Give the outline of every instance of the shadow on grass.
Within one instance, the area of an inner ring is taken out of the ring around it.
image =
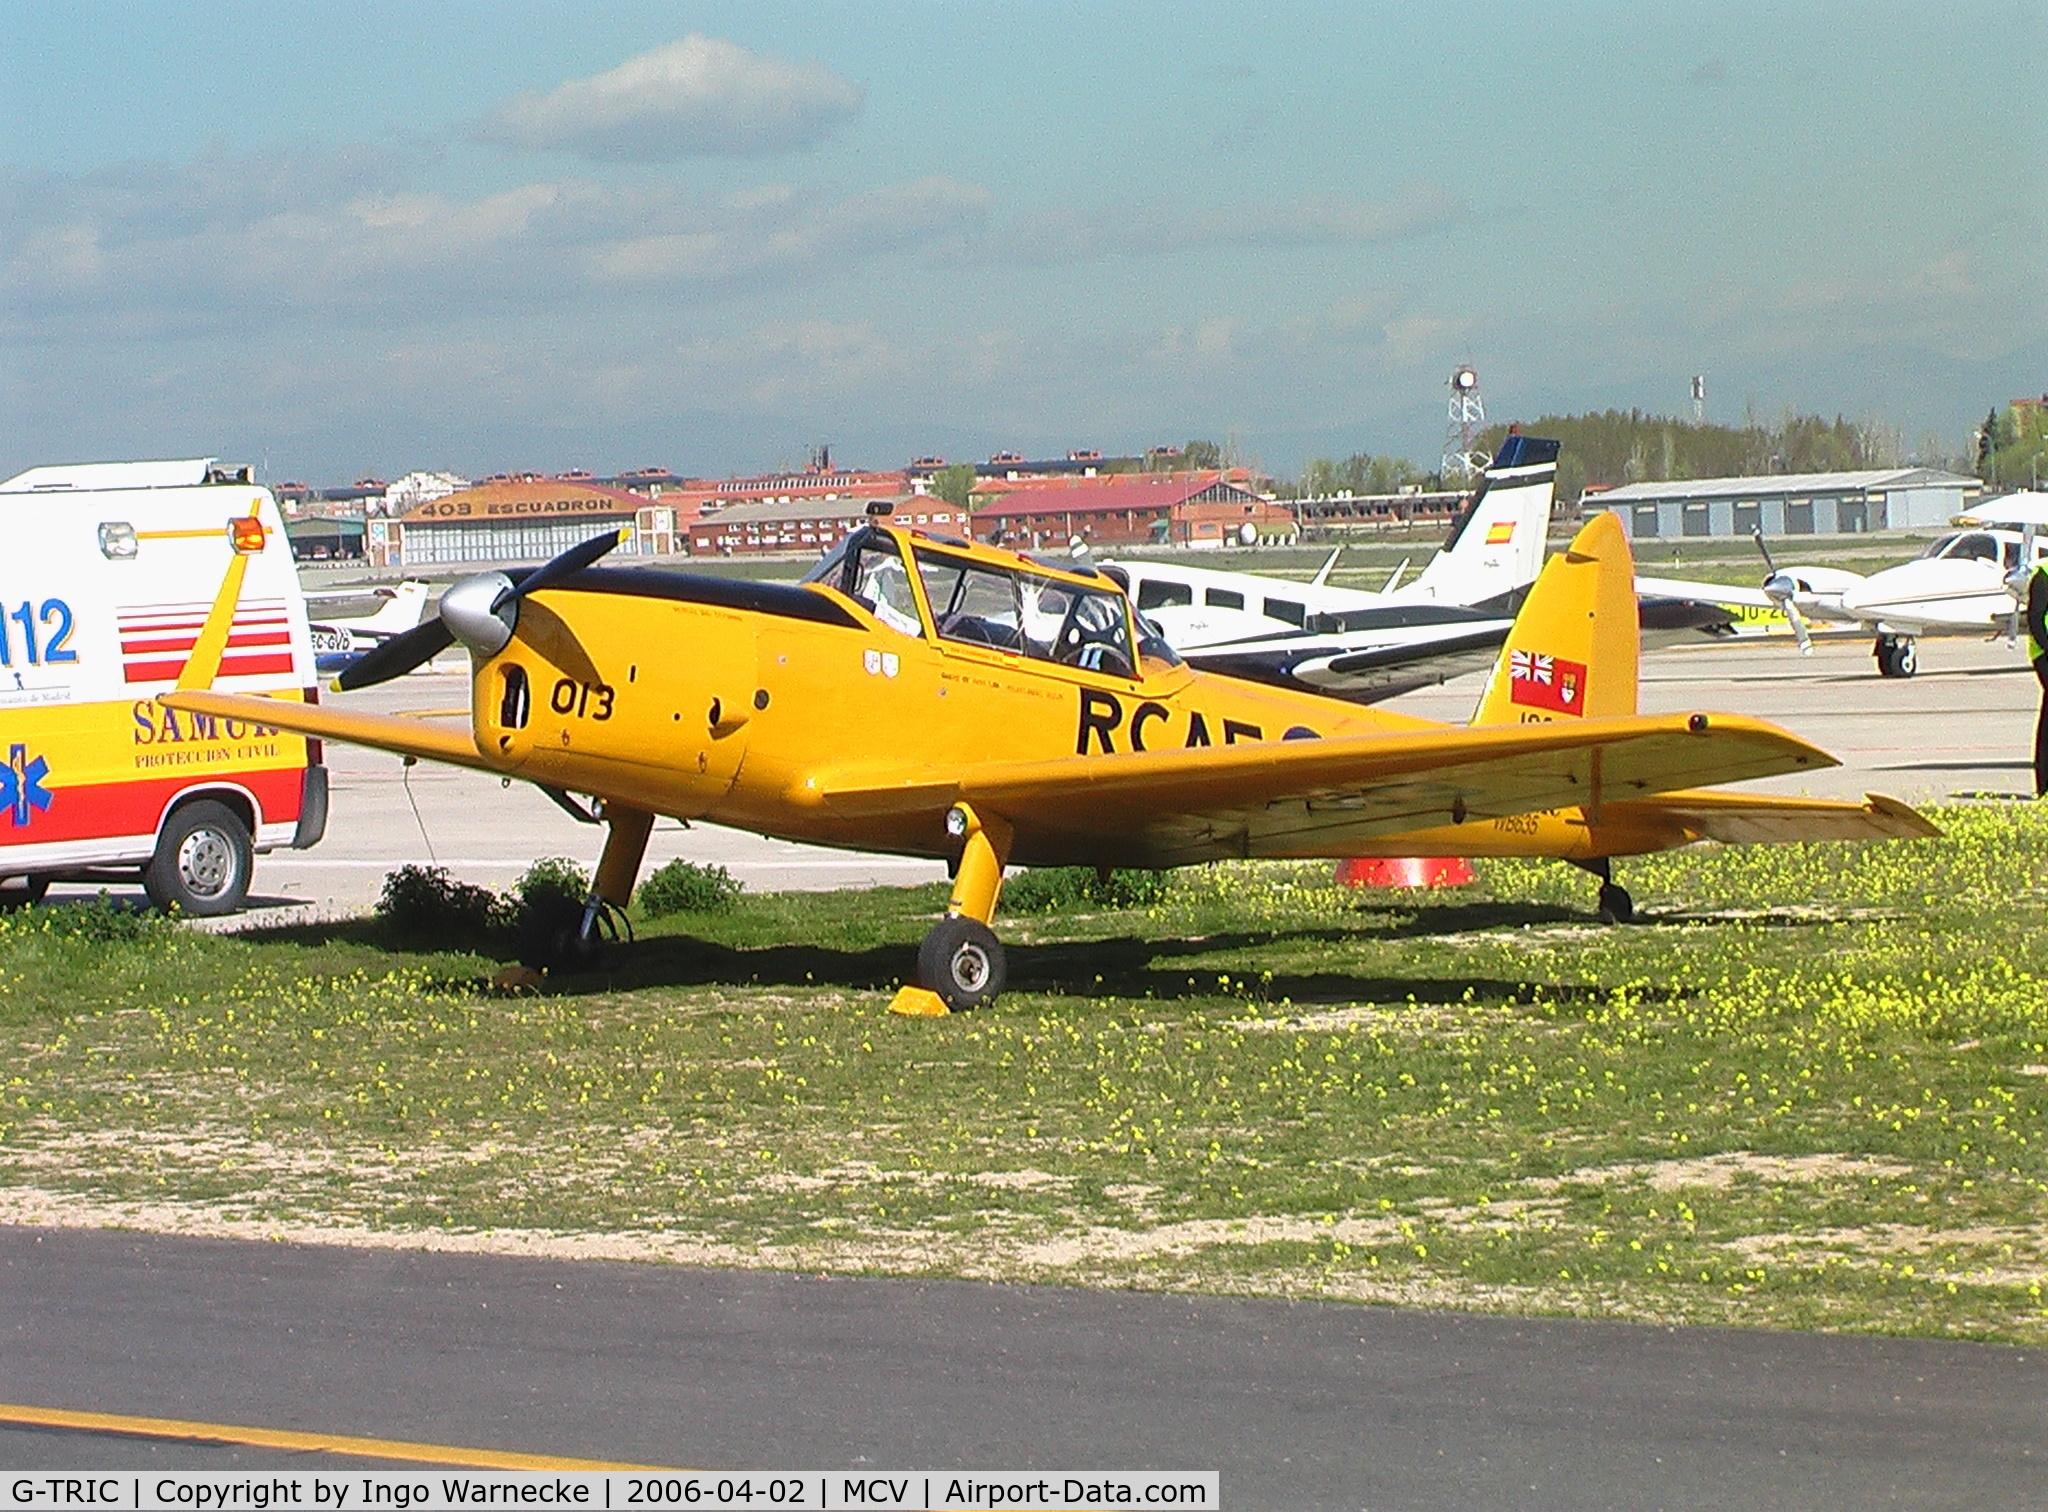
[[[1245,996],[1246,972],[1230,970],[1228,986],[1214,965],[1188,968],[1190,958],[1249,951],[1433,938],[1515,928],[1598,927],[1586,911],[1557,905],[1477,899],[1429,904],[1361,902],[1358,924],[1142,938],[1128,935],[1008,944],[1009,992],[1172,1001]],[[576,996],[679,987],[822,987],[882,992],[915,978],[917,945],[913,939],[862,947],[809,944],[734,945],[680,934],[656,934],[608,944],[595,969],[551,977],[545,990],[552,995]],[[1318,1006],[1358,1003],[1503,1003],[1604,1001],[1605,991],[1597,986],[1462,974],[1364,975],[1336,970],[1261,973],[1250,1002]],[[314,947],[344,945],[400,954],[381,922],[367,917],[250,929],[240,936],[253,942]],[[1811,914],[1746,916],[1746,925],[1810,926],[1822,921]],[[478,953],[510,960],[509,943],[495,938],[468,942]],[[1693,922],[1703,916],[1672,913],[1642,924]],[[1040,915],[1033,921],[1057,929],[1059,915]],[[900,924],[922,927],[922,919],[907,915]],[[442,950],[462,950],[465,945],[447,941]]]
[[[678,986],[834,987],[884,992],[915,978],[916,946],[891,944],[855,950],[793,944],[745,949],[671,935],[618,946],[596,970],[550,981],[550,992],[571,996]],[[1143,939],[1127,936],[1009,946],[1009,992],[1172,1001],[1242,996],[1243,971],[1229,972],[1229,986],[1211,965],[1191,970],[1182,963],[1190,957],[1250,948],[1354,939],[1343,931],[1316,930],[1209,935],[1196,939]],[[1419,1004],[1486,1003],[1605,1000],[1601,987],[1460,974],[1397,976],[1295,971],[1260,976],[1253,1002],[1313,1006],[1414,1001]]]

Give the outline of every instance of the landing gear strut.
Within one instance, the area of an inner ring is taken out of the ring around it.
[[[1915,640],[1910,636],[1885,633],[1877,636],[1872,650],[1881,676],[1888,678],[1910,678],[1917,672],[1917,656]]]
[[[889,1005],[892,1012],[916,1016],[936,1016],[970,1009],[992,1000],[1005,987],[1007,971],[1005,951],[990,926],[1002,885],[1003,873],[1013,836],[1012,826],[995,815],[981,815],[963,802],[947,813],[947,829],[964,842],[946,915],[928,934],[919,951],[919,986],[903,986]]]
[[[1610,857],[1600,857],[1592,860],[1572,862],[1601,881],[1596,907],[1600,921],[1610,924],[1634,923],[1635,915],[1632,899],[1627,890],[1613,881]]]
[[[566,902],[526,921],[526,938],[522,943],[522,963],[540,969],[567,971],[589,969],[598,962],[605,938],[618,938],[654,819],[652,813],[607,803],[603,812],[609,830],[589,896],[580,906]]]

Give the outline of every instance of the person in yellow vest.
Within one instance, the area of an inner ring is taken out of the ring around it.
[[[2048,796],[2048,557],[2043,557],[2027,575],[2024,598],[2024,609],[2029,641],[2031,664],[2042,690],[2042,705],[2037,721],[2034,750],[2034,770],[2037,797]]]

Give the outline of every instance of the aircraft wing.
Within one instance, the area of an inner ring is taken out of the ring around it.
[[[1621,823],[1637,815],[1676,823],[1694,838],[1733,844],[1932,838],[1942,831],[1911,807],[1883,795],[1868,794],[1864,803],[1736,793],[1677,791],[1644,800],[1610,804],[1607,813]]]
[[[195,691],[182,691],[161,695],[158,701],[169,707],[274,726],[301,734],[387,750],[399,754],[487,771],[500,771],[479,753],[467,729],[458,731],[425,724],[421,719],[353,712],[259,696]]]
[[[1738,716],[1662,715],[1478,728],[1448,727],[1409,732],[995,764],[864,781],[858,773],[818,777],[812,800],[852,818],[930,812],[962,799],[1000,815],[1017,827],[1019,852],[1029,857],[1034,840],[1096,836],[1135,864],[1168,865],[1221,857],[1344,855],[1347,841],[1560,808],[1644,799],[1679,790],[1837,765],[1834,758],[1774,725]]]
[[[1637,595],[1644,597],[1766,609],[1778,607],[1760,587],[1662,578],[1639,575],[1634,580]]]

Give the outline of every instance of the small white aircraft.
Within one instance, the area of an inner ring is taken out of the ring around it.
[[[1405,561],[1377,593],[1329,585],[1336,551],[1310,583],[1148,560],[1104,562],[1100,570],[1125,587],[1139,613],[1193,666],[1272,685],[1302,688],[1357,702],[1371,702],[1491,664],[1544,561],[1559,442],[1511,433],[1445,543],[1413,581],[1403,584]]]
[[[1911,677],[1917,670],[1917,638],[1923,635],[1984,633],[2017,640],[2025,575],[2048,554],[2048,494],[2020,493],[1981,503],[1954,520],[1958,528],[1936,537],[1915,560],[1865,576],[1840,569],[1800,565],[1778,567],[1759,536],[1768,572],[1760,589],[1638,578],[1638,590],[1687,595],[1745,610],[1782,613],[1803,652],[1809,651],[1812,628],[1856,630],[1874,634],[1873,654],[1882,677]]]
[[[384,601],[371,614],[347,617],[311,618],[309,625],[317,670],[324,674],[345,671],[369,651],[421,624],[431,599],[431,584],[409,579],[393,587],[381,587],[365,592],[308,595],[308,599],[329,600],[374,597]]]

